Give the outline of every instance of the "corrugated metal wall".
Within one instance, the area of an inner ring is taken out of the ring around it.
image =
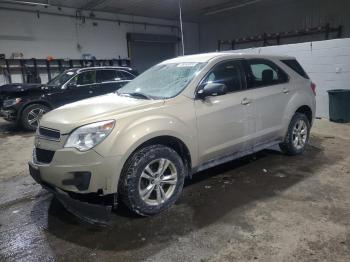
[[[343,37],[350,37],[350,0],[261,0],[260,2],[214,15],[203,16],[200,22],[200,48],[201,52],[216,51],[218,40],[230,40],[238,38],[259,35],[265,33],[276,33],[312,27],[316,27],[329,23],[332,27],[343,26]],[[324,40],[325,34],[306,36],[281,40],[282,44],[294,43],[311,41]],[[238,46],[236,48],[246,48],[256,46],[262,46],[262,42],[258,43],[251,43]]]

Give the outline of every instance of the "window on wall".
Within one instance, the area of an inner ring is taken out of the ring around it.
[[[247,60],[248,68],[248,88],[253,88],[266,86],[284,83],[288,81],[288,75],[281,69],[273,63],[267,60],[262,60]]]
[[[205,84],[210,83],[218,83],[225,84],[229,92],[239,91],[243,88],[242,79],[242,73],[241,69],[240,62],[236,61],[231,61],[227,62],[224,62],[214,67],[214,69],[208,74],[203,83]]]

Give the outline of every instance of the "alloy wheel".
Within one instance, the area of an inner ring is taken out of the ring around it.
[[[139,184],[139,194],[141,198],[146,204],[154,206],[160,205],[169,199],[174,193],[176,188],[178,177],[177,173],[176,168],[173,162],[167,159],[161,158],[151,161],[144,169],[140,177]]]
[[[39,124],[39,122],[43,114],[47,113],[46,112],[44,109],[40,108],[33,108],[28,114],[27,120],[29,125],[34,128],[36,128]]]
[[[298,120],[294,126],[292,135],[292,139],[294,147],[298,150],[301,150],[305,146],[307,139],[308,134],[308,130],[307,125],[304,120]]]

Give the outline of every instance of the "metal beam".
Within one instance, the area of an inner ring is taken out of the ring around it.
[[[48,1],[41,2],[33,1],[27,1],[11,0],[1,0],[0,3],[4,3],[20,5],[31,6],[51,6],[48,2]]]
[[[84,16],[86,20],[105,21],[114,22],[119,24],[123,23],[125,24],[144,25],[142,26],[160,27],[174,29],[180,31],[180,30],[179,26],[175,25],[171,25],[156,23],[143,22],[133,21],[122,19],[116,19],[102,18],[96,17],[92,18],[87,16],[87,17]],[[37,12],[36,10],[32,10],[16,8],[2,7],[0,7],[0,10],[15,11],[27,13],[32,13],[36,14]],[[76,16],[67,14],[50,12],[46,11],[40,11],[40,14],[57,16],[73,18],[76,18]]]
[[[108,0],[91,0],[86,3],[87,4],[82,5],[79,9],[88,10],[95,10],[93,9],[100,5],[107,1]]]

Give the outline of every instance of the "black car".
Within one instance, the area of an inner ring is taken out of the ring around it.
[[[138,74],[129,67],[89,67],[91,68],[73,69],[65,71],[44,85],[40,84],[8,84],[0,87],[0,103],[1,109],[0,113],[5,120],[16,122],[21,125],[27,130],[35,130],[38,124],[38,121],[42,115],[51,110],[60,106],[83,99],[108,93],[114,92],[133,79]]]

